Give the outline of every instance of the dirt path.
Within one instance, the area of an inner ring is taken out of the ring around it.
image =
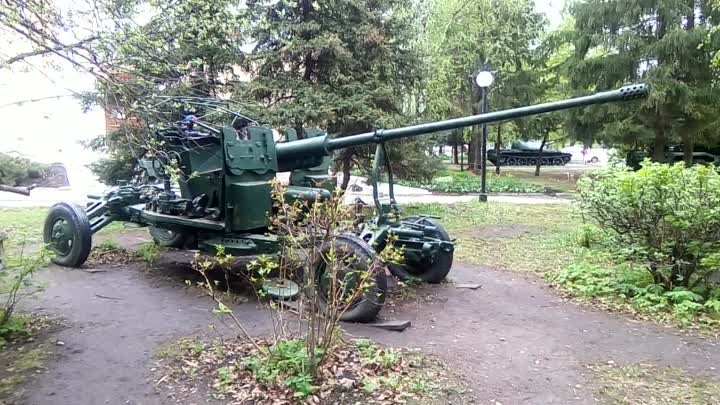
[[[455,283],[477,282],[483,285],[479,290],[459,289],[451,284],[420,287],[415,297],[385,309],[384,317],[411,320],[414,326],[402,333],[383,331],[360,325],[345,325],[351,335],[369,337],[386,344],[419,348],[440,356],[467,376],[481,404],[594,404],[584,365],[612,361],[618,364],[642,361],[664,366],[681,367],[689,371],[719,376],[720,352],[714,342],[677,335],[672,331],[632,322],[606,314],[593,312],[563,301],[545,288],[511,273],[457,264],[451,274]],[[167,342],[181,336],[207,332],[209,324],[214,323],[207,299],[196,290],[185,288],[181,280],[188,274],[175,270],[169,278],[161,271],[145,272],[142,265],[136,264],[95,273],[53,267],[42,275],[49,286],[33,306],[64,316],[70,326],[53,337],[65,343],[56,347],[58,355],[49,363],[47,373],[38,375],[21,404],[44,405],[100,405],[105,404],[154,405],[167,403],[154,389],[154,381],[147,381],[153,356]],[[267,317],[253,302],[236,307],[236,313],[255,334],[268,333]]]

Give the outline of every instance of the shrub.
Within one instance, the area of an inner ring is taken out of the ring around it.
[[[674,292],[679,287],[707,299],[710,293],[712,275],[720,270],[720,207],[720,173],[713,167],[701,165],[686,169],[682,162],[672,166],[646,162],[640,171],[635,172],[615,167],[595,172],[579,180],[579,199],[582,212],[601,226],[621,249],[620,253],[645,264],[655,284],[662,286],[665,291]],[[692,311],[693,304],[685,304],[687,310]]]
[[[46,165],[34,162],[27,159],[0,153],[0,184],[4,184],[12,186],[18,185],[25,181],[36,179],[43,177],[48,167]]]
[[[13,337],[19,335],[27,334],[25,318],[16,316],[17,304],[24,298],[36,292],[32,282],[32,278],[37,270],[46,263],[47,257],[45,250],[41,250],[40,254],[35,256],[21,255],[16,258],[11,258],[8,268],[0,272],[0,347],[4,344],[5,340]]]
[[[668,314],[681,324],[688,324],[702,316],[701,322],[716,326],[720,307],[720,302],[711,298],[705,301],[705,297],[681,287],[676,287],[668,292],[663,286],[654,283],[650,273],[630,263],[607,266],[581,260],[564,269],[549,275],[550,280],[580,298],[587,299],[606,299],[612,302],[619,302],[629,305],[639,312],[655,316]],[[710,296],[720,296],[720,288],[710,291]]]

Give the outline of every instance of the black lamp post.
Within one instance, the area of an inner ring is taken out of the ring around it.
[[[483,69],[478,72],[475,78],[475,84],[479,87],[481,95],[481,113],[486,113],[489,111],[488,102],[488,91],[494,80],[494,72],[487,69]],[[480,148],[481,176],[481,192],[479,196],[479,200],[484,202],[487,201],[487,191],[486,187],[487,163],[487,141],[488,133],[487,124],[483,123],[482,126],[482,135]],[[477,170],[478,148],[478,141],[475,144],[475,154],[476,168]]]

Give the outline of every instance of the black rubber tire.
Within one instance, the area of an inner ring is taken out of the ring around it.
[[[510,166],[515,166],[517,163],[515,158],[508,158],[507,161],[507,165]]]
[[[518,161],[518,166],[526,166],[527,164],[527,159],[523,158],[519,158]]]
[[[453,259],[453,252],[441,252],[433,261],[424,261],[419,263],[391,264],[388,267],[393,275],[402,281],[407,281],[420,280],[428,283],[435,284],[442,282],[450,271],[452,267]],[[422,218],[419,222],[424,225],[429,226],[435,226],[437,229],[436,238],[446,241],[451,241],[447,231],[432,218]],[[421,217],[412,217],[404,218],[403,221],[417,221]]]
[[[384,268],[375,272],[374,281],[370,287],[363,293],[363,297],[344,312],[340,318],[341,321],[350,322],[357,322],[364,323],[373,321],[384,305],[387,288],[387,281]],[[334,246],[336,251],[349,250],[358,258],[357,263],[361,266],[357,270],[367,271],[367,264],[375,259],[375,253],[366,242],[352,235],[340,235],[335,238]],[[323,274],[322,265],[318,270],[316,276],[318,279],[318,287]],[[328,252],[331,246],[329,244],[321,248],[322,253]],[[326,302],[321,294],[320,305],[324,306]]]
[[[187,235],[183,233],[179,232],[151,226],[148,227],[149,232],[153,239],[156,244],[163,247],[182,248],[187,240]]]
[[[83,208],[76,204],[63,202],[53,205],[49,210],[44,226],[43,236],[44,242],[53,253],[52,262],[61,266],[78,268],[84,264],[88,257],[92,246],[92,235],[89,220]],[[62,249],[53,242],[53,228],[59,221],[63,221],[67,223],[67,227],[71,234],[70,244],[66,249]]]
[[[560,158],[553,158],[552,163],[554,165],[563,165],[563,160]]]
[[[528,159],[528,164],[532,166],[535,166],[537,163],[537,159],[531,158],[532,159]]]
[[[597,156],[593,156],[590,160],[589,162],[592,163],[597,163],[599,162],[599,158]]]

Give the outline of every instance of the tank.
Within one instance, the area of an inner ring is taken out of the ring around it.
[[[487,153],[488,160],[496,166],[536,166],[538,158],[540,158],[542,166],[550,165],[561,166],[570,162],[572,155],[569,153],[565,153],[553,150],[544,149],[540,157],[539,153],[541,142],[513,142],[510,149],[500,150],[498,154],[495,149],[489,149]]]
[[[720,166],[720,146],[716,146],[696,145],[692,155],[692,164],[712,164],[716,166]],[[685,160],[684,151],[682,145],[674,145],[667,148],[666,149],[663,159],[657,162],[671,164],[683,161]],[[641,151],[632,151],[627,154],[626,164],[635,170],[641,169],[641,162],[646,158],[653,160],[652,153]]]

